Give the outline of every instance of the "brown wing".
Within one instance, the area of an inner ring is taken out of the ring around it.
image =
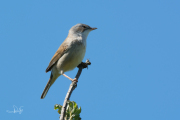
[[[67,50],[67,45],[63,42],[54,55],[51,60],[46,70],[46,72],[51,71],[52,68],[55,64],[61,57],[62,55],[63,57],[63,55]]]

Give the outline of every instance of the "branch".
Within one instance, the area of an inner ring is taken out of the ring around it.
[[[69,89],[66,95],[62,108],[61,113],[60,120],[64,120],[66,109],[67,105],[67,101],[68,101],[73,91],[77,86],[77,82],[75,81],[73,81],[70,85]],[[85,63],[81,62],[82,63],[78,65],[79,71],[78,69],[78,73],[77,73],[75,78],[78,80],[81,74],[82,70],[82,69],[87,68],[88,68],[88,64],[89,65],[92,63],[88,60],[87,59]]]

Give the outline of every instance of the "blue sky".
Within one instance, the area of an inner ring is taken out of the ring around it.
[[[41,94],[49,78],[50,73],[45,73],[45,70],[57,49],[67,36],[69,28],[78,23],[84,23],[89,25],[98,29],[90,33],[87,40],[87,51],[84,60],[89,59],[93,63],[88,69],[84,69],[79,79],[78,86],[71,96],[71,100],[75,101],[82,109],[81,118],[87,120],[107,120],[111,119],[126,120],[180,120],[180,95],[179,97],[180,89],[180,28],[180,1],[176,0],[151,0],[147,1],[139,0],[116,0],[112,1],[106,0],[105,1],[93,0],[88,1],[82,0],[33,0],[29,1],[19,0],[7,0],[5,1],[0,1],[0,45],[1,65],[0,69],[1,81],[0,94],[1,92],[0,103],[1,107],[0,112],[0,120],[7,120],[13,119],[20,120],[38,120],[59,119],[58,113],[53,109],[55,104],[63,104],[64,99],[71,82],[63,76],[59,77],[48,93],[45,99],[40,99]],[[13,110],[13,105],[18,107],[23,106],[23,111],[21,114],[15,113],[7,113],[6,110]],[[76,74],[77,68],[72,71],[65,73],[73,78]]]

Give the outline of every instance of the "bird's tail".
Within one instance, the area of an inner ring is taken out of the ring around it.
[[[41,99],[44,99],[49,89],[54,82],[55,82],[56,78],[54,78],[52,74],[51,74],[50,78],[41,96]]]

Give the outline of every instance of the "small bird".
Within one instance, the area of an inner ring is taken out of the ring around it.
[[[66,77],[72,81],[77,81],[77,79],[75,78],[73,79],[68,76],[65,74],[63,73],[72,70],[79,65],[82,61],[85,55],[86,49],[86,40],[89,33],[93,30],[97,29],[98,28],[93,28],[85,24],[77,24],[71,28],[67,37],[64,41],[60,46],[52,58],[46,70],[46,73],[50,71],[51,71],[51,74],[48,82],[41,96],[41,99],[45,98],[46,95],[49,89],[55,81],[60,75],[62,75]]]

